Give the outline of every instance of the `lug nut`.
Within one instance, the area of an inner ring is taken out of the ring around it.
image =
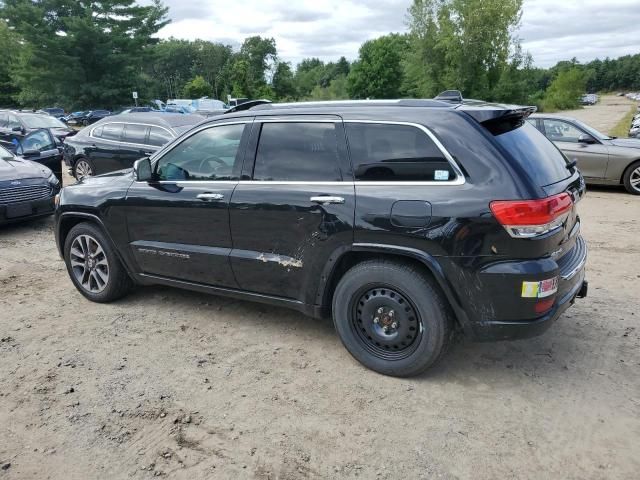
[[[395,313],[394,310],[391,310],[389,313],[389,317],[394,317]]]
[[[398,325],[397,322],[393,322],[391,325],[392,328],[395,329],[399,326]]]
[[[378,308],[377,313],[382,314],[384,310],[383,307],[379,307],[381,308]]]
[[[386,326],[384,327],[383,328],[384,333],[388,333],[389,331],[389,327]]]
[[[378,324],[379,322],[379,318],[377,317],[376,316],[373,320],[374,324]]]

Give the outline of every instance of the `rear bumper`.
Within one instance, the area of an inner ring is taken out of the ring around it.
[[[471,316],[470,333],[476,341],[490,341],[529,338],[542,334],[574,303],[576,298],[584,298],[589,290],[586,274],[587,247],[583,239],[578,235],[572,249],[564,256],[557,261],[550,258],[535,260],[502,262],[482,270],[478,277],[478,292],[482,294],[474,297],[475,315]],[[523,282],[547,280],[554,277],[558,277],[558,288],[553,301],[553,305],[543,313],[535,313],[536,304],[545,298],[525,298],[521,291]]]

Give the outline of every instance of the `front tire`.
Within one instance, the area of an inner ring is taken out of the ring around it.
[[[120,298],[128,293],[132,286],[132,282],[106,236],[98,227],[90,223],[80,223],[72,228],[66,238],[64,246],[64,258],[70,278],[80,293],[90,300],[99,303],[107,303]]]
[[[640,195],[640,161],[636,161],[628,167],[623,176],[624,185],[627,191],[632,194],[636,195]]]
[[[418,375],[437,363],[446,351],[454,336],[453,322],[445,300],[439,290],[424,273],[410,265],[382,260],[373,260],[356,265],[343,276],[336,289],[332,305],[334,325],[345,347],[353,357],[368,368],[386,375],[404,377]]]

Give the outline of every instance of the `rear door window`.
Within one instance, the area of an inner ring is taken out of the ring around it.
[[[546,186],[563,180],[571,176],[571,172],[567,167],[567,163],[565,157],[555,145],[533,126],[525,121],[522,125],[501,134],[499,129],[494,136],[497,142],[508,152],[512,162],[517,163],[532,179],[538,186]]]
[[[357,123],[347,123],[346,128],[350,152],[356,181],[428,181],[445,182],[454,180],[456,176],[455,172],[443,153],[428,135],[420,129],[414,126],[408,125]]]
[[[108,123],[103,125],[101,136],[101,138],[114,141],[118,141],[121,139],[123,131],[123,124],[119,123]]]
[[[144,144],[149,127],[145,125],[133,124],[126,124],[124,131],[123,141],[129,143],[140,144]]]
[[[263,123],[257,150],[253,176],[254,180],[271,181],[340,181],[339,156],[335,122],[322,123],[302,122],[298,123],[288,122],[281,123]]]
[[[147,141],[147,145],[157,146],[161,146],[169,142],[172,138],[168,131],[158,127],[152,126],[150,128],[149,135]]]

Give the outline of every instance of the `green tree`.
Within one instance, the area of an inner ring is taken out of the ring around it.
[[[12,78],[11,73],[14,68],[19,57],[22,46],[16,34],[10,30],[6,22],[0,20],[0,49],[3,53],[3,60],[0,64],[0,107],[12,107],[17,105],[15,97],[20,93]]]
[[[574,66],[575,67],[566,68],[560,71],[557,76],[552,82],[546,92],[543,105],[545,110],[556,110],[571,109],[579,107],[579,100],[581,96],[585,92],[586,84],[585,76],[581,69]]]
[[[272,81],[272,86],[274,94],[278,99],[293,99],[296,95],[296,90],[294,82],[294,76],[289,63],[287,62],[279,62],[276,67]]]
[[[94,106],[115,107],[130,100],[132,90],[138,90],[142,66],[147,61],[151,46],[158,41],[152,36],[167,23],[165,19],[167,10],[158,0],[147,6],[138,5],[134,0],[4,0],[0,9],[0,15],[25,43],[13,72],[14,82],[21,90],[19,97],[21,102],[36,105],[60,103],[73,108]]]
[[[415,0],[409,9],[408,22],[410,31],[411,47],[405,61],[406,73],[405,90],[415,96],[433,96],[442,90],[454,88],[462,91],[465,96],[489,99],[508,65],[510,52],[517,51],[519,43],[514,33],[520,21],[522,0]]]
[[[192,99],[195,99],[207,96],[208,98],[212,93],[212,87],[201,75],[197,75],[190,81],[185,85],[183,92],[184,97]]]
[[[391,34],[364,43],[360,49],[358,60],[353,65],[347,78],[349,95],[354,98],[398,98],[401,94],[401,87],[403,80],[403,54],[407,46],[407,39],[405,35]]]

